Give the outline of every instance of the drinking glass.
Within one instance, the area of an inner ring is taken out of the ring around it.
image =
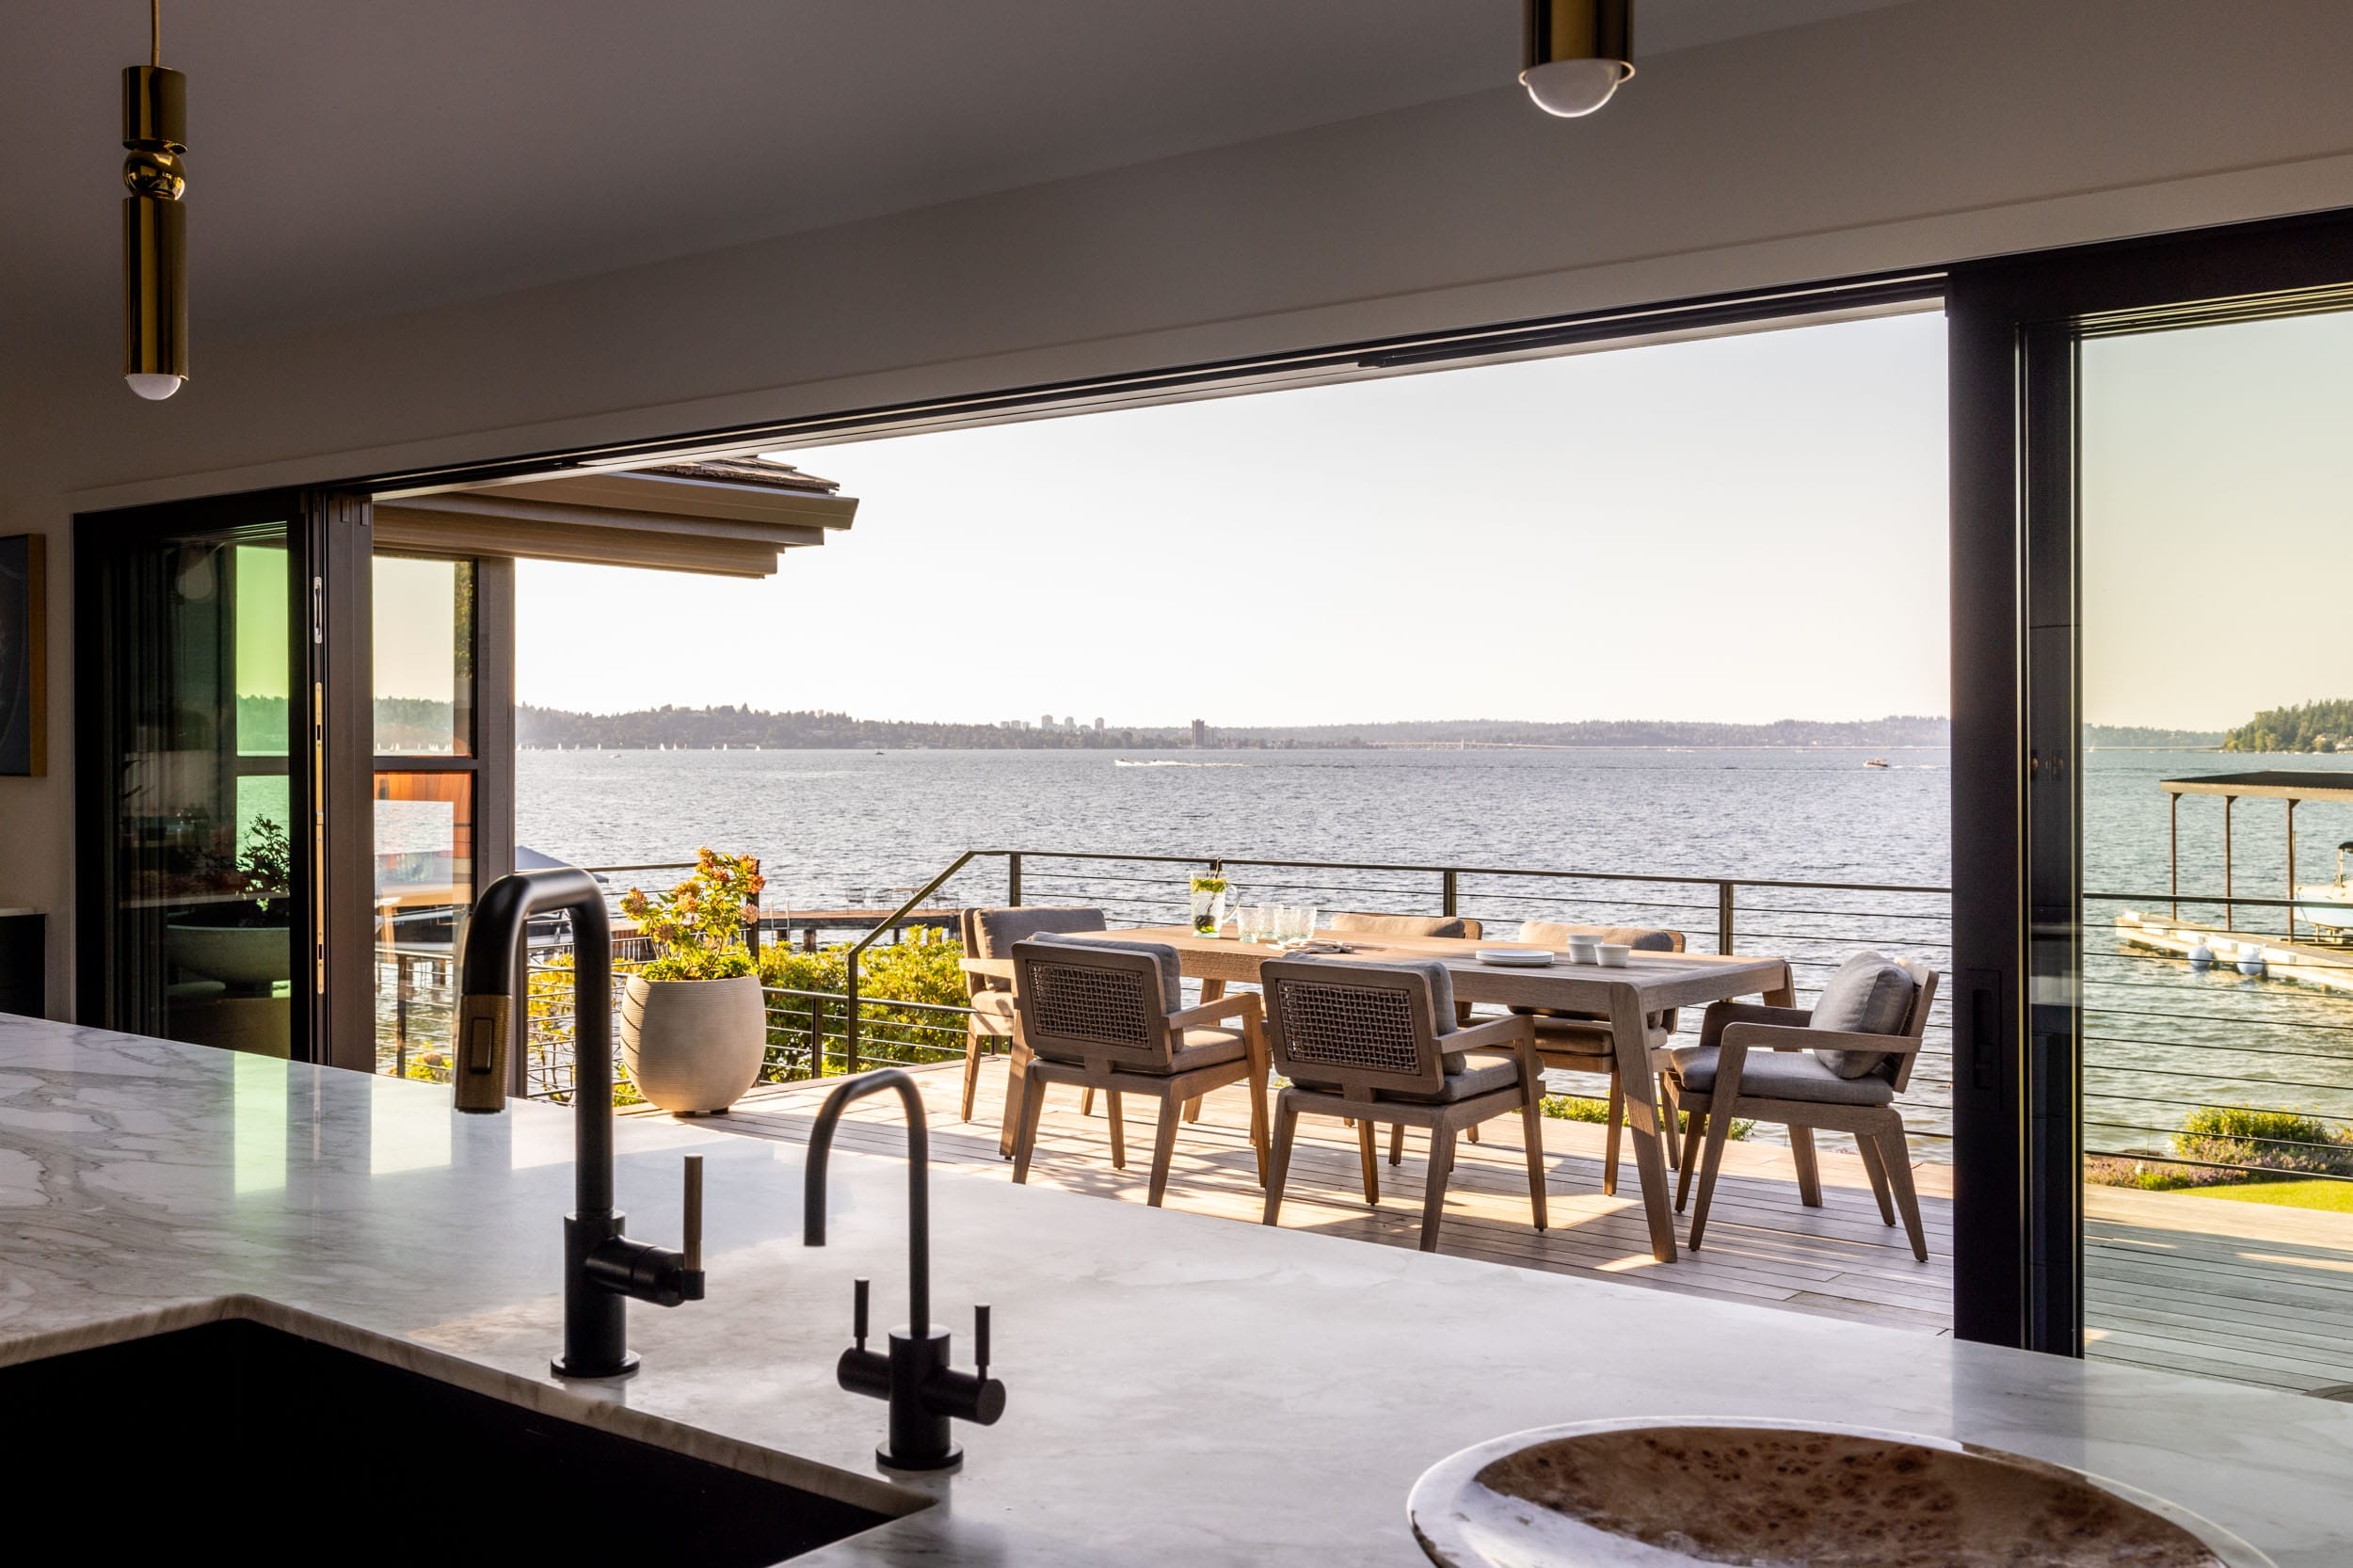
[[[1246,943],[1261,943],[1270,939],[1268,906],[1261,904],[1244,904],[1239,908],[1236,915],[1238,935],[1241,940]]]

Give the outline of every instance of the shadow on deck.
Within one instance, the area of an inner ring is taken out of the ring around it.
[[[1801,1207],[1787,1148],[1764,1143],[1728,1144],[1705,1247],[1666,1266],[1651,1258],[1628,1153],[1616,1197],[1600,1192],[1602,1129],[1591,1124],[1545,1121],[1551,1229],[1539,1235],[1529,1221],[1517,1119],[1499,1119],[1482,1128],[1483,1144],[1460,1145],[1439,1248],[1446,1254],[1943,1335],[1949,1332],[1953,1283],[1951,1168],[1936,1162],[1915,1164],[1931,1257],[1915,1262],[1899,1229],[1881,1224],[1859,1160],[1843,1138],[1822,1138],[1823,1208]],[[2092,1356],[2305,1392],[2353,1384],[2353,1217],[2174,1194],[2087,1188],[2087,1264]],[[1383,1201],[1375,1210],[1362,1203],[1353,1134],[1336,1122],[1308,1119],[1301,1122],[1282,1225],[1406,1248],[1417,1243],[1426,1139],[1410,1135],[1401,1165],[1382,1164]],[[1166,1206],[1255,1224],[1263,1203],[1247,1141],[1247,1099],[1237,1086],[1213,1094],[1178,1139]],[[1081,1114],[1077,1091],[1055,1090],[1043,1117],[1032,1184],[1141,1204],[1145,1196],[1152,1109],[1131,1108],[1127,1170],[1112,1169],[1106,1116]],[[1006,1074],[1000,1057],[984,1063],[973,1122],[959,1121],[960,1066],[914,1068],[930,1114],[935,1160],[1011,1174],[995,1146]],[[727,1117],[700,1125],[753,1136],[802,1142],[831,1081],[760,1085]],[[838,1135],[840,1145],[893,1155],[904,1149],[896,1108],[871,1099],[852,1108]]]

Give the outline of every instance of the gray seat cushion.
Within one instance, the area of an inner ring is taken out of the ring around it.
[[[970,910],[970,922],[977,949],[970,956],[984,958],[1007,957],[1014,943],[1037,936],[1079,932],[1099,932],[1107,929],[1105,916],[1100,908],[1077,907],[1023,906]]]
[[[1910,974],[1899,965],[1872,951],[1850,956],[1830,978],[1817,1000],[1809,1021],[1812,1028],[1844,1032],[1895,1035],[1903,1030],[1916,989]],[[1881,1071],[1886,1061],[1886,1053],[1856,1050],[1818,1050],[1815,1053],[1828,1069],[1843,1079],[1861,1079]]]
[[[1016,1013],[1015,995],[1010,989],[993,989],[975,993],[968,999],[976,1019],[984,1032],[1006,1035],[1014,1033]]]
[[[1375,1099],[1422,1104],[1449,1104],[1514,1087],[1520,1082],[1517,1060],[1496,1060],[1482,1056],[1474,1063],[1466,1063],[1458,1070],[1449,1070],[1445,1076],[1442,1088],[1432,1094],[1387,1090],[1375,1091]],[[1337,1086],[1293,1079],[1294,1087],[1311,1091],[1337,1094]],[[1449,1052],[1449,1061],[1463,1062],[1461,1055]]]
[[[1784,1052],[1751,1048],[1741,1067],[1740,1098],[1782,1099],[1820,1104],[1886,1106],[1894,1099],[1893,1086],[1881,1078],[1847,1079],[1835,1074],[1810,1052]],[[1714,1046],[1678,1048],[1672,1053],[1673,1077],[1694,1093],[1713,1094],[1720,1052]]]
[[[1172,1050],[1172,1072],[1181,1073],[1225,1063],[1242,1061],[1246,1055],[1246,1042],[1241,1032],[1213,1028],[1196,1028],[1184,1031],[1181,1044]]]

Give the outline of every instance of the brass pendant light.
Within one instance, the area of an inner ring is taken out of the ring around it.
[[[1631,0],[1527,0],[1524,68],[1519,79],[1540,108],[1560,118],[1582,117],[1598,110],[1635,72],[1631,57]]]
[[[151,0],[151,64],[123,69],[123,179],[129,192],[123,209],[125,313],[124,375],[131,389],[143,399],[161,400],[172,396],[188,378],[186,251],[184,195],[186,178],[179,157],[185,152],[185,77],[161,66],[159,0]]]

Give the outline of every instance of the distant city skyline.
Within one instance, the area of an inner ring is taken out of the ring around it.
[[[526,561],[519,573],[519,696],[549,707],[606,713],[668,703],[829,710],[871,719],[1000,724],[1007,713],[1096,714],[1137,727],[1290,725],[1433,719],[1855,719],[1947,712],[1944,319],[1923,313],[777,453],[861,499],[856,527],[757,583]],[[628,654],[583,662],[556,631],[585,619]]]

